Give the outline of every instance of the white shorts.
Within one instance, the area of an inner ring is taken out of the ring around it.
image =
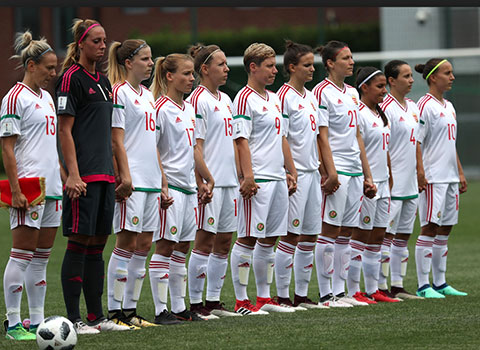
[[[152,232],[158,229],[159,225],[159,212],[160,192],[152,192],[134,191],[130,197],[126,200],[121,202],[115,202],[115,207],[113,223],[115,234],[123,230],[140,233],[143,232]]]
[[[390,193],[388,180],[380,182],[374,184],[377,186],[377,193],[375,197],[371,199],[364,197],[362,201],[359,224],[358,227],[363,230],[372,230],[373,227],[384,228],[388,227],[390,204]]]
[[[159,228],[154,231],[153,238],[153,242],[163,239],[176,242],[194,241],[197,228],[197,202],[198,204],[197,194],[187,194],[171,188],[169,190],[169,194],[174,200],[173,204],[167,209],[160,209],[160,221]]]
[[[29,208],[27,211],[14,208],[9,208],[10,216],[10,228],[12,229],[23,225],[37,229],[44,227],[59,227],[61,223],[62,211],[62,199],[47,199],[42,204]]]
[[[198,204],[198,229],[199,229],[214,233],[221,232],[232,232],[236,231],[237,227],[238,197],[239,191],[238,187],[214,187],[212,201],[206,205],[202,204]]]
[[[341,174],[338,174],[338,179],[341,184],[336,192],[327,196],[323,195],[323,204],[322,217],[323,221],[331,225],[338,226],[353,227],[357,227],[358,225],[360,211],[363,194],[363,186],[364,176],[349,176]]]
[[[419,217],[421,226],[425,226],[429,223],[433,223],[442,226],[451,226],[458,223],[459,195],[458,183],[435,183],[433,184],[428,184],[426,190],[420,193],[419,206]]]
[[[288,232],[296,234],[315,235],[321,233],[322,222],[321,217],[322,199],[320,177],[318,170],[313,171],[298,173],[297,185],[297,189],[295,193],[289,197],[288,224]]]
[[[411,199],[400,200],[396,200],[392,199],[391,202],[389,220],[389,225],[387,228],[387,232],[393,234],[400,233],[409,234],[413,233],[414,224],[418,205],[418,198],[409,198]]]
[[[237,233],[239,237],[252,237],[261,238],[283,236],[287,234],[288,202],[288,190],[286,180],[276,181],[260,182],[257,194],[250,199],[246,200],[240,197],[239,200],[238,226]]]

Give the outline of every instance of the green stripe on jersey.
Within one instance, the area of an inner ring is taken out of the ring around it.
[[[323,106],[324,105],[319,105],[319,109],[327,110],[327,107]]]
[[[196,192],[194,192],[178,187],[174,186],[169,184],[168,187],[168,188],[184,193],[189,195],[196,194]]]
[[[161,192],[161,189],[155,188],[147,188],[139,187],[135,187],[134,191],[143,192]]]
[[[198,114],[196,114],[196,118],[201,119],[203,119],[202,115]]]
[[[400,197],[393,197],[392,195],[391,199],[394,200],[406,200],[411,199],[418,198],[418,194],[415,194],[415,195]]]
[[[255,183],[264,183],[274,181],[276,180],[261,179],[255,179],[255,181],[254,179]]]
[[[420,124],[424,125],[425,123],[421,118],[419,122],[420,122]]]
[[[283,118],[289,119],[289,116],[286,114],[282,114]]]
[[[126,108],[122,105],[117,104],[113,104],[113,108],[123,109]]]
[[[20,120],[21,118],[20,116],[12,114],[7,114],[3,116],[0,119],[1,120],[8,118],[12,118]]]
[[[45,199],[48,200],[62,200],[62,196],[45,196]]]
[[[337,175],[338,174],[354,177],[361,176],[364,174],[362,173],[350,173],[341,171],[337,171]]]
[[[251,120],[252,119],[248,116],[242,115],[238,115],[233,117],[234,120],[240,118],[242,118],[247,120]]]

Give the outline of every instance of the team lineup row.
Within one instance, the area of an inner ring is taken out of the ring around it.
[[[60,222],[68,241],[61,272],[62,288],[68,317],[79,335],[218,318],[222,316],[263,315],[273,312],[293,312],[310,308],[349,307],[408,299],[443,298],[447,295],[466,295],[445,283],[449,233],[458,220],[459,197],[468,187],[455,147],[457,128],[455,109],[443,96],[452,86],[454,79],[452,63],[436,58],[415,67],[427,82],[430,91],[416,103],[406,97],[413,85],[412,69],[405,61],[391,60],[382,71],[370,66],[357,69],[354,88],[343,81],[354,74],[354,59],[347,44],[334,40],[317,49],[287,40],[283,64],[289,80],[275,93],[266,89],[276,78],[275,50],[263,43],[253,43],[244,52],[244,66],[249,80],[232,101],[219,88],[226,83],[229,70],[224,52],[217,45],[194,45],[184,54],[171,54],[153,61],[150,46],[143,40],[131,39],[109,45],[107,77],[98,71],[97,62],[104,56],[107,46],[105,30],[96,20],[74,20],[73,36],[57,83],[55,101],[44,88],[56,75],[57,57],[45,39],[33,40],[29,32],[18,34],[15,47],[25,72],[23,81],[16,84],[2,100],[0,127],[4,163],[11,190],[10,225],[12,233],[12,249],[4,275],[7,339],[34,340],[36,329],[44,317],[47,263]],[[402,288],[409,255],[407,243],[412,233],[417,209],[422,228],[415,249],[418,289],[414,295]],[[155,247],[148,269],[156,317],[152,323],[135,312],[146,274],[146,261],[153,242]],[[45,177],[46,200],[38,205],[30,205],[18,182],[20,178]],[[117,239],[107,267],[108,316],[104,316],[102,304],[104,267],[103,250],[112,227]],[[226,309],[220,299],[229,257],[236,302],[233,312]],[[303,86],[313,79],[315,50],[321,57],[328,76],[310,91]],[[21,323],[20,304],[24,284],[27,292],[31,325],[27,330]],[[314,260],[320,294],[318,303],[307,298]],[[257,294],[255,306],[247,295],[250,267],[254,272]],[[82,321],[79,306],[82,289],[87,307],[87,322]],[[293,302],[289,293],[293,269],[295,287]],[[275,278],[277,297],[271,298],[270,286]],[[150,89],[140,84],[154,74]],[[359,289],[362,269],[366,292]],[[186,260],[193,240],[194,244],[187,267]],[[187,279],[190,307],[186,308]],[[234,231],[238,237],[230,251]],[[171,312],[166,309],[169,293]],[[207,279],[205,304],[202,299]]]

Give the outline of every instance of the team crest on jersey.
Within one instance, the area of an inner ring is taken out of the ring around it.
[[[42,108],[38,103],[35,105],[35,109],[41,109]]]
[[[337,216],[337,212],[335,210],[331,210],[329,213],[329,217],[332,218],[336,218]]]
[[[314,111],[316,111],[316,109],[315,105],[311,102],[311,105]]]
[[[370,223],[371,219],[369,216],[365,216],[363,219],[363,222],[366,224]]]
[[[418,123],[418,117],[414,112],[412,115],[416,122]]]
[[[178,230],[176,226],[172,226],[170,229],[170,233],[173,235],[174,235],[176,234]]]
[[[281,113],[281,109],[280,108],[277,104],[275,105],[279,113]]]
[[[391,226],[389,227],[393,227],[394,223],[394,220],[391,220],[389,225]]]
[[[196,122],[195,119],[196,118],[192,118],[191,120],[194,127],[195,127]]]
[[[441,217],[441,212],[440,210],[437,214],[438,219],[442,218]]]
[[[357,104],[358,106],[358,101],[356,97],[352,95],[352,99],[356,106]]]
[[[263,107],[263,112],[269,111],[268,110],[264,105]]]
[[[341,99],[338,99],[337,104],[343,104],[343,103]]]
[[[111,99],[113,99],[113,95],[111,91],[108,91],[109,97]]]
[[[136,105],[140,105],[139,101],[137,100],[135,100],[134,104]]]
[[[452,112],[452,115],[455,120],[456,120],[456,116],[455,112]]]
[[[38,220],[39,216],[38,212],[34,211],[30,214],[32,220],[36,220],[34,221]]]
[[[299,103],[298,110],[300,110],[304,109],[304,106],[303,106],[300,104]]]
[[[265,226],[264,225],[263,223],[258,223],[257,226],[258,231],[263,231]]]
[[[53,112],[55,112],[55,110],[54,105],[50,102],[49,104],[52,109]]]
[[[300,220],[299,219],[295,219],[292,221],[292,225],[295,227],[298,227],[300,223]]]
[[[155,106],[153,102],[151,101],[149,101],[149,102],[153,109],[155,109]]]
[[[132,223],[135,225],[137,225],[139,222],[139,218],[136,216],[135,215],[132,219]]]
[[[213,225],[215,221],[213,217],[209,217],[207,221],[208,224],[212,226]]]
[[[404,122],[405,120],[401,115],[399,121],[400,122]]]

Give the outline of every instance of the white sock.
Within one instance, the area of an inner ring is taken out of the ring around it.
[[[421,288],[426,285],[429,285],[429,275],[431,267],[432,259],[432,246],[435,238],[427,236],[420,235],[417,240],[416,244],[415,253],[416,265],[418,284],[418,288]]]
[[[44,307],[46,290],[47,286],[46,279],[46,273],[49,257],[51,252],[51,248],[43,249],[41,248],[37,248],[33,255],[32,259],[25,272],[25,285],[28,301],[31,325],[39,325],[44,319]]]
[[[202,299],[204,288],[205,280],[207,276],[207,266],[210,254],[200,251],[196,249],[193,249],[190,256],[188,267],[188,288],[189,292],[190,304],[202,303]]]
[[[169,286],[171,306],[171,310],[175,313],[179,313],[186,310],[185,301],[187,273],[186,264],[186,254],[178,251],[173,251],[171,257],[169,275]]]
[[[231,264],[232,282],[233,282],[236,299],[241,301],[248,299],[247,292],[248,278],[248,274],[245,281],[241,281],[239,277],[243,274],[240,269],[244,269],[243,271],[248,272],[252,264],[252,259],[254,247],[253,247],[240,243],[236,241],[232,249],[231,256]]]
[[[121,310],[121,305],[128,276],[128,265],[132,255],[132,252],[118,248],[114,248],[110,258],[107,270],[107,302],[109,311]]]
[[[125,290],[123,302],[123,309],[127,310],[132,309],[136,309],[145,277],[146,277],[146,272],[145,265],[149,251],[141,251],[135,250],[129,262],[128,267],[128,273],[127,282],[125,286]]]
[[[347,274],[347,282],[348,296],[353,297],[356,293],[360,291],[360,281],[362,265],[362,257],[365,246],[363,242],[355,240],[350,240],[350,248],[351,250],[349,266]]]
[[[155,309],[155,315],[158,316],[162,311],[167,309],[167,295],[168,287],[170,262],[170,258],[159,254],[153,254],[149,264],[149,273],[152,295],[154,301]]]
[[[14,248],[11,248],[10,257],[4,272],[4,281],[3,279],[5,303],[7,312],[6,314],[8,321],[8,326],[12,327],[21,322],[20,314],[20,310],[25,272],[33,257],[33,252]]]
[[[332,294],[331,281],[332,276],[334,269],[334,245],[335,239],[320,235],[319,235],[316,243],[315,254],[315,260],[318,284],[319,284],[319,289],[320,297],[323,297],[328,294]]]
[[[367,244],[363,253],[362,265],[364,277],[365,287],[365,292],[369,295],[375,293],[378,289],[378,281],[380,272],[380,268],[381,252],[380,253],[381,246],[373,244]]]
[[[345,282],[347,278],[347,274],[350,260],[350,252],[349,237],[340,236],[339,235],[335,241],[334,248],[335,249],[334,256],[334,271],[332,277],[332,286],[333,294],[338,295],[345,292]]]
[[[220,301],[221,290],[222,290],[225,279],[228,266],[228,255],[221,255],[217,253],[211,253],[208,260],[207,269],[207,285],[206,300],[211,301]]]
[[[294,266],[295,290],[295,294],[299,296],[306,297],[308,294],[308,288],[311,278],[313,267],[314,254],[315,242],[299,242],[296,248],[294,256]]]
[[[390,263],[391,271],[391,286],[396,287],[403,288],[403,279],[406,274],[406,270],[408,259],[409,254],[407,245],[409,241],[394,238],[392,242],[391,253],[391,265]]]
[[[384,290],[388,290],[387,278],[390,270],[390,259],[391,247],[392,239],[384,238],[381,247],[381,263],[379,269],[379,275],[378,288]]]
[[[282,298],[289,298],[289,288],[291,280],[291,274],[293,267],[293,256],[295,252],[295,246],[283,241],[279,241],[275,254],[275,264],[274,268],[275,272],[275,279],[277,291],[277,295]]]
[[[436,287],[440,287],[446,283],[446,278],[445,278],[447,262],[448,246],[448,235],[437,235],[434,240],[432,248],[432,271],[433,283]]]
[[[270,273],[273,278],[273,270],[275,258],[274,245],[260,243],[257,241],[254,249],[253,256],[253,268],[255,277],[257,293],[257,297],[270,298],[270,288],[271,280]]]

